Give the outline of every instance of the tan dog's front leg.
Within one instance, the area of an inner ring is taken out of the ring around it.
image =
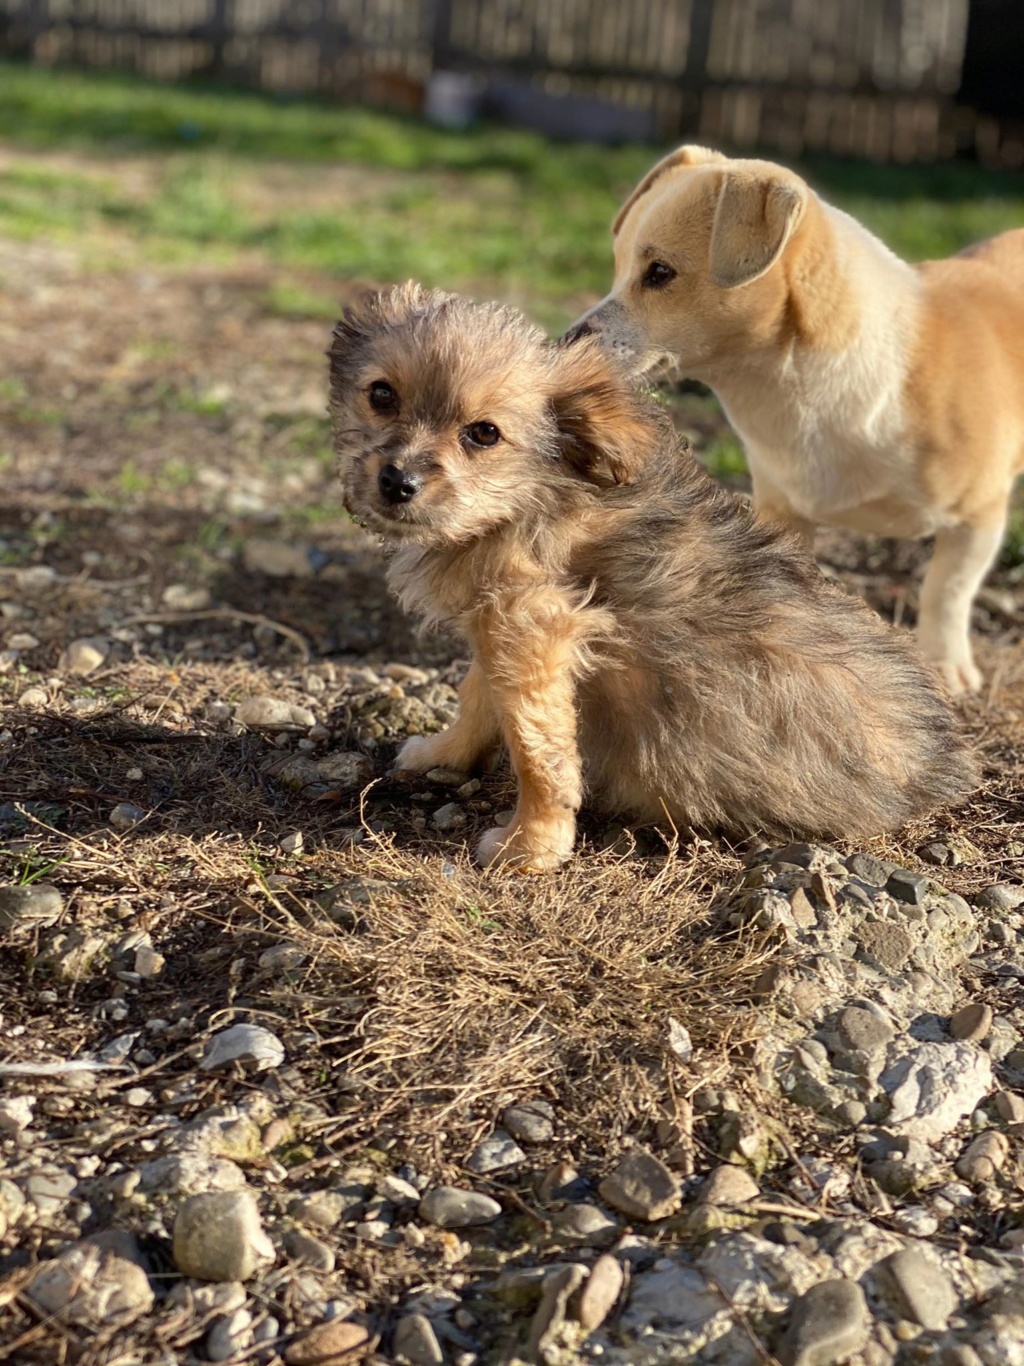
[[[413,737],[405,742],[396,757],[395,771],[424,772],[441,767],[461,771],[469,771],[484,764],[501,743],[501,728],[487,681],[479,664],[473,661],[459,689],[459,712],[454,722],[445,730],[435,735]]]
[[[808,554],[814,556],[816,524],[798,513],[791,505],[779,489],[752,472],[753,496],[754,509],[758,519],[795,534]]]
[[[937,533],[933,555],[926,572],[922,590],[918,629],[918,638],[923,653],[936,664],[950,693],[954,695],[979,690],[983,679],[974,662],[970,641],[970,619],[973,600],[999,549],[1005,526],[1005,505],[1001,504],[975,523],[944,529]]]
[[[515,650],[488,651],[487,670],[519,788],[516,809],[508,826],[487,831],[478,845],[476,856],[481,865],[503,864],[530,872],[544,872],[556,868],[571,855],[575,840],[576,813],[582,800],[581,764],[576,741],[575,691],[572,667],[574,634],[570,621],[548,623],[543,636],[517,641]]]

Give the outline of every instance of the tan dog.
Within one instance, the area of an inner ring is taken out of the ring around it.
[[[810,546],[818,522],[897,538],[935,536],[935,552],[923,584],[918,639],[953,693],[981,686],[968,639],[972,601],[1001,544],[1014,476],[1024,468],[1024,229],[1006,233],[946,261],[913,266],[903,263],[856,221],[822,201],[796,174],[767,162],[729,159],[699,147],[682,147],[654,167],[625,202],[615,222],[615,275],[612,290],[567,336],[595,333],[635,369],[671,355],[686,375],[710,385],[746,448],[758,513],[799,532]]]
[[[346,501],[352,512],[392,546],[389,580],[406,606],[461,633],[473,649],[456,722],[441,734],[408,740],[397,758],[399,770],[473,769],[507,745],[520,788],[513,820],[484,834],[477,858],[542,871],[570,856],[584,788],[605,808],[646,821],[816,835],[865,835],[889,828],[965,793],[973,775],[949,710],[908,642],[855,599],[828,584],[787,536],[755,520],[742,502],[714,484],[679,443],[662,412],[594,342],[556,349],[513,311],[405,286],[380,295],[339,322],[331,350],[331,405]]]

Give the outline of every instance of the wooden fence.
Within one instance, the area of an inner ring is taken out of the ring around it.
[[[1013,102],[1024,52],[1009,53],[1015,36],[1024,45],[1021,0],[0,0],[0,53],[48,64],[127,70],[160,79],[213,78],[275,91],[304,92],[420,109],[433,71],[454,71],[480,77],[492,112],[559,132],[666,140],[689,136],[724,146],[775,149],[792,156],[810,150],[896,161],[933,160],[971,153],[1001,164],[1024,165],[1024,95]],[[985,110],[986,69],[1003,63],[1005,106]],[[956,98],[966,73],[974,90],[973,105]]]

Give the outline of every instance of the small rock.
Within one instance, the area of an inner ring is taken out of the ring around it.
[[[146,1192],[187,1195],[211,1191],[235,1191],[245,1189],[247,1184],[244,1173],[236,1163],[228,1159],[190,1151],[184,1151],[163,1156],[142,1164],[138,1170],[141,1189]]]
[[[47,565],[40,564],[30,566],[16,571],[16,582],[19,589],[27,595],[35,596],[50,591],[58,580],[58,574],[53,568]]]
[[[884,888],[891,874],[896,870],[893,864],[864,853],[854,853],[843,861],[850,874],[872,887]]]
[[[393,1354],[398,1360],[409,1363],[413,1366],[442,1366],[444,1355],[429,1319],[424,1314],[414,1313],[401,1316],[395,1327],[393,1338]]]
[[[458,1228],[490,1223],[502,1213],[500,1204],[486,1195],[453,1187],[441,1186],[433,1189],[424,1196],[419,1207],[420,1217],[434,1226],[444,1228]]]
[[[993,1011],[989,1005],[979,1002],[972,1002],[955,1012],[950,1018],[949,1031],[955,1040],[980,1041],[987,1037],[991,1031],[993,1019]]]
[[[206,1357],[211,1361],[218,1362],[227,1361],[245,1349],[252,1340],[251,1328],[252,1322],[252,1314],[247,1308],[239,1307],[229,1315],[216,1319],[208,1333],[204,1345]]]
[[[21,1133],[31,1125],[36,1096],[24,1094],[0,1100],[0,1132],[15,1134]]]
[[[450,832],[465,825],[467,820],[466,813],[457,803],[448,803],[436,810],[432,817],[432,823],[437,830],[444,832]]]
[[[467,782],[468,774],[461,771],[438,767],[428,771],[425,775],[426,779],[438,785],[457,788]]]
[[[1024,904],[1024,886],[1004,883],[992,885],[982,890],[975,898],[975,903],[985,909],[997,911],[1013,911]]]
[[[994,1098],[995,1109],[1001,1118],[1010,1123],[1017,1124],[1024,1124],[1024,1096],[1017,1093],[1005,1091],[998,1091]]]
[[[46,689],[38,686],[30,686],[21,693],[18,699],[19,705],[26,708],[39,708],[47,706],[50,699]]]
[[[930,880],[926,876],[901,868],[897,868],[891,872],[885,884],[885,890],[898,901],[912,905],[919,905],[923,903]]]
[[[236,1061],[240,1062],[256,1071],[262,1071],[280,1066],[286,1056],[284,1046],[274,1033],[263,1027],[246,1023],[239,1023],[219,1032],[208,1041],[204,1055],[200,1063],[201,1069],[208,1071],[227,1066]]]
[[[893,1212],[892,1221],[900,1231],[916,1238],[929,1238],[938,1230],[938,1220],[932,1212],[923,1206],[906,1206]]]
[[[39,647],[40,641],[35,636],[28,632],[18,632],[13,634],[8,638],[7,643],[8,648],[17,651],[31,651]]]
[[[72,1173],[65,1171],[46,1171],[33,1173],[24,1182],[25,1194],[35,1207],[41,1219],[45,1221],[58,1216],[63,1212],[78,1183],[77,1179]]]
[[[109,650],[107,642],[98,638],[85,638],[72,641],[62,653],[59,664],[59,670],[81,676],[88,676],[102,666]]]
[[[134,1087],[129,1089],[125,1095],[125,1103],[129,1106],[135,1108],[139,1108],[148,1104],[153,1100],[153,1093],[145,1087]]]
[[[875,960],[882,968],[892,972],[899,972],[907,962],[914,948],[914,940],[909,931],[902,926],[887,920],[864,921],[854,932],[856,938],[863,952]]]
[[[321,780],[333,788],[345,790],[361,788],[371,781],[374,775],[374,764],[364,755],[358,752],[340,751],[326,756],[316,762],[316,767]]]
[[[836,1022],[836,1034],[845,1050],[874,1054],[884,1050],[893,1037],[894,1031],[887,1022],[873,1011],[861,1007],[851,1006],[842,1010]]]
[[[613,1172],[602,1180],[599,1186],[599,1193],[606,1202],[629,1217],[652,1221],[666,1217],[677,1209],[680,1201],[680,1190],[677,1178],[661,1161],[642,1149],[636,1148],[628,1153]]]
[[[288,1366],[339,1366],[348,1357],[365,1350],[369,1342],[369,1333],[365,1327],[345,1319],[335,1318],[322,1323],[289,1344],[282,1355]]]
[[[176,1266],[185,1275],[212,1281],[246,1281],[264,1265],[273,1263],[275,1256],[273,1245],[263,1231],[255,1199],[249,1191],[206,1192],[189,1197],[178,1209],[173,1228],[173,1255]]]
[[[259,955],[258,966],[265,971],[277,973],[286,973],[301,967],[309,957],[308,951],[299,944],[288,941],[284,941],[265,950]]]
[[[587,1269],[579,1264],[571,1263],[548,1272],[542,1281],[541,1299],[531,1324],[526,1352],[526,1359],[533,1362],[545,1360],[547,1348],[553,1344],[559,1329],[565,1321],[567,1301],[579,1288],[587,1277]]]
[[[131,802],[122,802],[114,806],[108,818],[109,823],[116,831],[125,832],[133,828],[145,819],[147,813],[142,809]]]
[[[882,1265],[892,1279],[901,1315],[929,1330],[945,1329],[950,1316],[958,1307],[958,1297],[951,1278],[941,1265],[917,1248],[908,1247],[886,1258]]]
[[[411,1182],[393,1174],[388,1174],[378,1184],[378,1193],[381,1198],[400,1207],[420,1204],[421,1193]]]
[[[315,723],[316,718],[309,709],[280,699],[267,696],[255,696],[243,700],[236,708],[234,718],[238,723],[251,729],[276,733],[307,732]]]
[[[552,1223],[553,1229],[560,1237],[583,1241],[592,1244],[607,1243],[618,1231],[618,1224],[597,1206],[586,1202],[571,1202],[553,1216]]]
[[[595,1262],[580,1297],[576,1316],[582,1327],[588,1332],[595,1330],[605,1321],[620,1296],[624,1282],[624,1274],[621,1266],[615,1258],[607,1254],[599,1257]]]
[[[59,918],[63,910],[63,897],[56,887],[43,883],[34,883],[26,885],[16,885],[0,886],[0,930],[7,930],[22,926],[52,926]]]
[[[165,965],[165,958],[149,944],[142,944],[136,950],[134,960],[134,970],[142,979],[150,979],[159,975]]]
[[[706,1205],[723,1206],[743,1205],[757,1198],[760,1193],[757,1183],[752,1175],[744,1168],[729,1164],[725,1164],[712,1171],[701,1185],[697,1197],[698,1202]]]
[[[553,1112],[549,1104],[541,1101],[519,1103],[508,1107],[503,1114],[503,1122],[506,1129],[514,1139],[524,1142],[539,1144],[549,1142],[554,1136]]]
[[[581,1195],[586,1193],[587,1186],[574,1166],[565,1162],[555,1162],[545,1172],[538,1186],[538,1196],[542,1203],[550,1203],[554,1201],[579,1199]]]
[[[1009,1150],[1009,1143],[1006,1135],[998,1131],[990,1130],[980,1134],[969,1144],[955,1164],[955,1172],[966,1181],[977,1184],[992,1180],[1005,1163]]]
[[[497,1129],[489,1136],[481,1141],[467,1160],[466,1165],[469,1170],[479,1175],[507,1169],[520,1164],[526,1160],[526,1155],[507,1132]]]
[[[961,860],[951,846],[943,842],[934,841],[925,844],[917,850],[917,855],[923,862],[936,866],[958,866]]]
[[[180,583],[172,583],[164,589],[161,600],[163,605],[172,610],[186,612],[200,611],[209,608],[211,601],[210,591],[205,586],[196,586]]]
[[[304,848],[304,838],[302,830],[292,832],[281,839],[279,845],[281,852],[287,855],[297,855],[302,853]]]
[[[844,1279],[834,1279],[816,1283],[792,1302],[788,1327],[776,1353],[781,1366],[831,1366],[848,1358],[863,1347],[868,1337],[869,1323],[867,1307],[863,1292],[856,1282]]]
[[[285,1236],[285,1250],[292,1259],[323,1273],[332,1273],[335,1267],[335,1253],[327,1244],[300,1229],[293,1229]]]
[[[247,540],[242,546],[242,562],[247,572],[261,574],[276,578],[313,578],[314,568],[308,547],[290,544],[281,541],[258,537]]]
[[[55,1316],[63,1322],[82,1324],[94,1329],[116,1325],[122,1327],[150,1311],[154,1302],[154,1295],[144,1268],[132,1261],[105,1250],[89,1241],[72,1245],[57,1258],[40,1264],[23,1291],[44,1314]]]
[[[668,1023],[668,1042],[670,1050],[681,1061],[687,1061],[691,1059],[693,1054],[693,1047],[692,1038],[689,1030],[675,1018],[669,1016]]]

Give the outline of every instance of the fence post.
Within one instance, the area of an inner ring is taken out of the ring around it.
[[[431,69],[443,69],[449,65],[451,49],[451,32],[452,0],[433,0],[434,19],[431,46]]]

